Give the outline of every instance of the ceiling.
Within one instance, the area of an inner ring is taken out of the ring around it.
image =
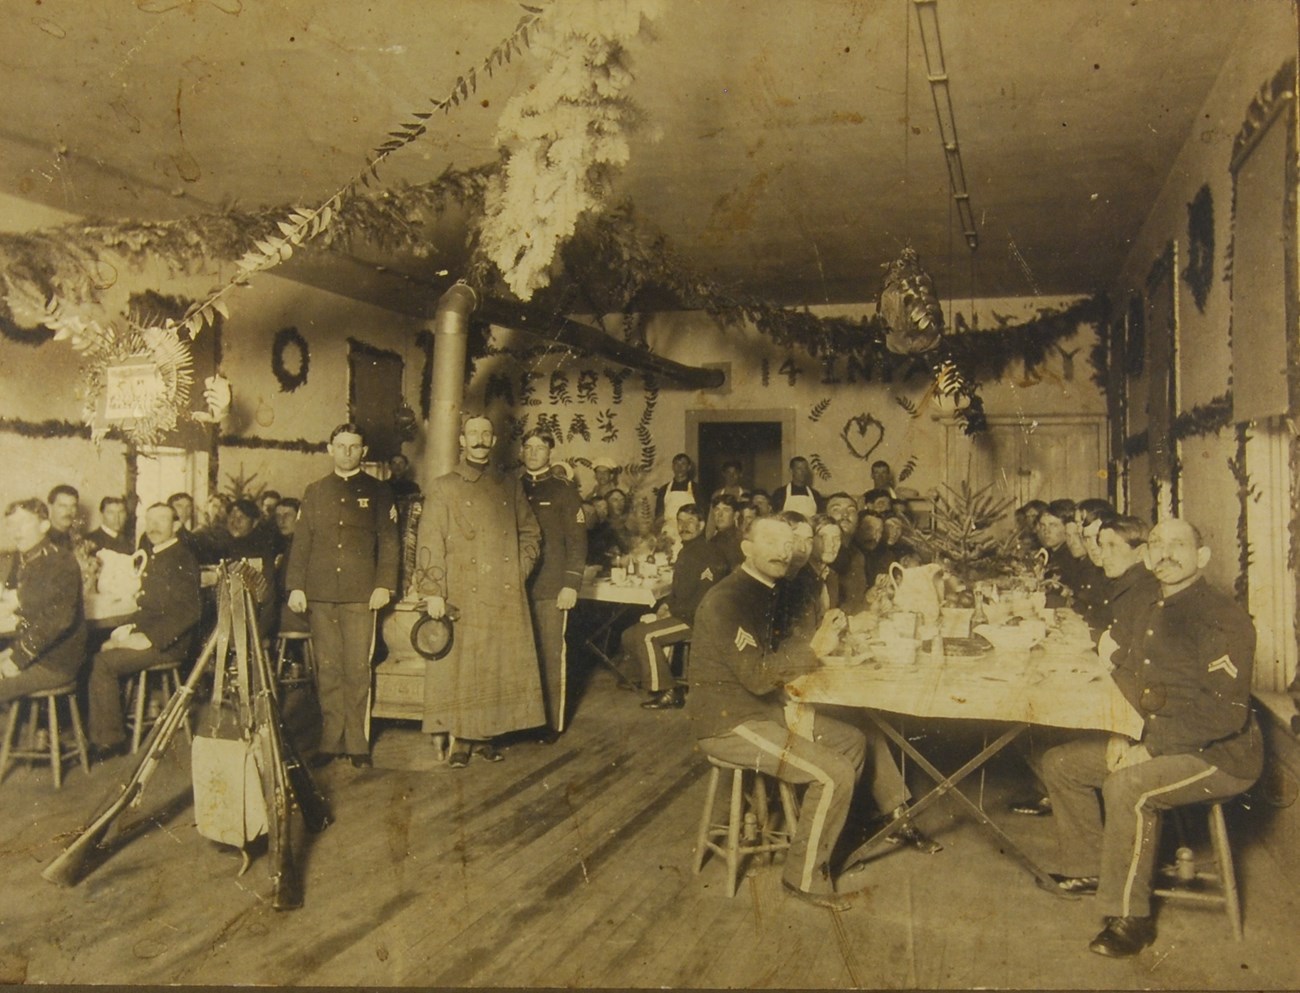
[[[791,305],[870,300],[880,290],[881,264],[913,245],[943,292],[963,297],[1085,294],[1109,285],[1183,143],[1195,129],[1223,125],[1194,120],[1239,29],[1245,3],[1216,0],[940,0],[937,9],[961,152],[981,244],[972,256],[954,218],[915,12],[907,0],[665,0],[651,40],[636,50],[634,98],[648,116],[617,186],[688,262],[727,286]],[[513,0],[4,0],[7,42],[0,53],[0,190],[82,215],[171,218],[233,201],[246,206],[321,202],[355,173],[388,131],[441,95],[512,30],[522,11]],[[431,121],[429,134],[395,154],[380,174],[385,183],[428,180],[446,168],[490,162],[498,114],[512,93],[536,79],[537,55],[531,50],[480,83],[474,98]],[[404,309],[410,284],[353,264],[342,275],[319,265],[298,268],[299,277]],[[384,259],[417,279],[460,264],[451,241],[424,260]]]

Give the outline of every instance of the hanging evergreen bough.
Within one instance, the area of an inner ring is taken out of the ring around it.
[[[499,121],[497,141],[503,150],[504,168],[489,181],[479,247],[484,257],[496,266],[510,290],[523,302],[551,281],[550,269],[559,247],[573,235],[583,214],[599,212],[610,199],[610,174],[629,160],[629,136],[640,122],[641,115],[626,94],[633,80],[628,47],[660,12],[661,0],[569,0],[552,8],[534,43],[544,56],[546,69],[539,81],[509,99]]]

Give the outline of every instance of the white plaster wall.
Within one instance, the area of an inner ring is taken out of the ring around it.
[[[1250,3],[1245,27],[1231,45],[1230,54],[1134,244],[1113,295],[1117,302],[1126,300],[1130,292],[1141,289],[1151,265],[1170,239],[1177,241],[1180,270],[1187,265],[1187,207],[1203,184],[1211,186],[1215,223],[1215,278],[1203,313],[1198,310],[1186,282],[1178,278],[1180,408],[1185,412],[1223,393],[1230,385],[1231,359],[1228,332],[1231,313],[1230,287],[1224,280],[1226,255],[1231,239],[1232,184],[1229,169],[1232,146],[1253,96],[1287,59],[1296,57],[1296,27],[1290,3]],[[1233,431],[1229,428],[1210,438],[1184,440],[1182,444],[1182,514],[1198,524],[1214,552],[1208,571],[1211,581],[1230,590],[1238,572],[1236,549],[1238,498],[1226,460],[1236,452]],[[1139,384],[1130,409],[1145,403],[1145,385]],[[1134,488],[1148,486],[1145,476],[1131,480]]]
[[[831,476],[816,483],[825,492],[841,489],[861,493],[869,484],[869,462],[884,457],[898,470],[914,455],[917,469],[906,484],[924,493],[945,481],[942,425],[935,415],[948,417],[952,408],[922,401],[930,381],[922,376],[903,383],[851,382],[844,358],[827,366],[801,351],[789,353],[752,328],[722,328],[700,311],[656,314],[648,323],[647,340],[654,352],[691,366],[730,362],[729,389],[725,392],[676,389],[661,382],[649,425],[657,460],[647,475],[657,484],[667,478],[672,454],[690,448],[686,435],[688,410],[790,410],[794,419],[794,450],[809,457],[817,455]],[[563,438],[555,457],[592,459],[605,454],[623,465],[640,463],[642,448],[634,430],[647,409],[643,379],[639,374],[626,380],[622,402],[617,404],[605,370],[613,367],[604,361],[563,353],[541,357],[492,356],[478,363],[467,399],[480,407],[492,374],[508,376],[518,400],[519,378],[529,369],[539,372],[532,403],[512,412],[500,400],[488,405],[502,432],[513,412],[528,418],[527,427],[535,426],[539,416],[557,417]],[[1087,325],[1061,346],[1073,354],[1073,379],[1065,379],[1065,360],[1053,353],[1034,377],[1027,379],[1021,363],[1013,363],[1007,381],[984,384],[986,413],[1022,416],[1028,426],[1040,414],[1105,414],[1104,397],[1092,383],[1088,355],[1096,337]],[[975,300],[974,314],[981,328],[996,327],[995,313],[1016,323],[1032,318],[1039,308],[1064,308],[1072,299]],[[886,426],[881,442],[865,461],[852,455],[841,435],[847,419],[869,412]],[[595,404],[578,403],[574,397],[576,379],[584,369],[599,372]],[[495,348],[526,351],[535,344],[529,337],[496,330],[491,341]],[[572,403],[551,403],[550,376],[558,369],[566,376]],[[619,433],[615,440],[604,440],[596,430],[596,414],[612,412]],[[813,308],[823,316],[853,316],[874,313],[874,303],[857,307]],[[590,441],[568,435],[575,414],[581,413],[593,431]],[[503,438],[498,454],[507,459],[517,456],[517,446]],[[923,406],[914,418],[895,400],[898,396]],[[815,422],[808,417],[814,407],[827,399],[830,403]],[[967,300],[956,307],[971,322],[971,303]],[[787,361],[798,371],[793,380],[780,371]],[[783,478],[754,480],[756,485],[772,488]]]

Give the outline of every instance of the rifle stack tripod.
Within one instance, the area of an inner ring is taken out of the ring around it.
[[[256,625],[256,606],[253,587],[266,585],[260,574],[239,562],[227,562],[218,567],[218,619],[187,679],[167,703],[148,735],[133,774],[104,801],[74,841],[41,872],[44,879],[65,886],[75,885],[83,875],[92,852],[101,848],[121,813],[129,806],[139,806],[144,790],[177,732],[188,719],[196,688],[214,662],[222,667],[224,692],[242,702],[247,719],[242,730],[250,748],[255,750],[267,816],[269,868],[273,891],[272,903],[276,910],[296,909],[303,904],[302,878],[293,850],[291,826],[294,812],[301,813],[307,830],[316,834],[332,821],[328,806],[284,731],[273,666],[262,646]],[[213,707],[222,707],[226,701],[213,699]]]

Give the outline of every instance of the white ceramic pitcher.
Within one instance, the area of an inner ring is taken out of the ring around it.
[[[934,626],[938,623],[942,601],[942,566],[937,563],[906,568],[896,562],[890,565],[889,573],[893,586],[895,610],[915,611],[922,616],[923,625]]]

